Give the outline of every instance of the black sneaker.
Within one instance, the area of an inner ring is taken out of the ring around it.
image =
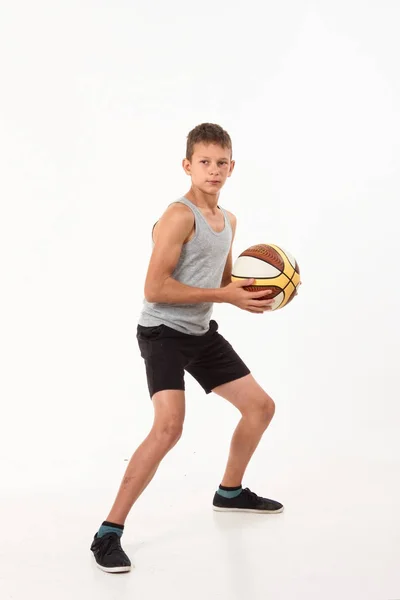
[[[226,512],[224,511],[242,512],[263,513],[267,514],[274,513],[279,513],[283,512],[284,508],[282,504],[276,501],[260,497],[249,490],[249,487],[242,490],[241,494],[233,498],[225,498],[216,492],[213,501],[213,509],[216,511]]]
[[[96,533],[90,549],[92,550],[98,567],[106,572],[113,573],[117,573],[129,571],[131,570],[131,561],[122,549],[119,536],[115,533],[109,533],[99,538]]]

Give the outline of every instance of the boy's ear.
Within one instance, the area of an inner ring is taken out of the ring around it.
[[[190,161],[186,158],[184,158],[182,162],[182,166],[186,174],[189,175],[191,174],[191,165]]]
[[[231,160],[230,166],[230,170],[228,176],[229,177],[230,177],[234,169],[235,165],[235,160]]]

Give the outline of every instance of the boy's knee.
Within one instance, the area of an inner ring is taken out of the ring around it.
[[[275,411],[275,402],[268,396],[263,399],[260,402],[257,409],[261,422],[268,424],[272,419],[274,415]]]
[[[252,403],[249,406],[248,411],[246,416],[258,422],[263,424],[268,425],[272,419],[275,413],[275,402],[266,393],[263,394]]]
[[[272,398],[268,397],[268,401],[266,405],[266,409],[270,417],[270,421],[272,419],[275,413],[275,410],[276,406],[274,401]]]
[[[183,422],[178,418],[171,418],[159,424],[158,425],[155,432],[158,440],[164,445],[168,447],[172,447],[178,442],[182,435],[183,429]]]

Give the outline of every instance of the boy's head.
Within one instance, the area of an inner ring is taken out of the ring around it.
[[[192,160],[196,144],[203,144],[207,145],[212,144],[218,145],[230,151],[230,160],[232,157],[232,142],[228,133],[220,126],[216,124],[204,123],[199,125],[189,132],[187,138],[186,159],[190,161]]]
[[[230,136],[223,128],[216,124],[204,123],[194,128],[188,135],[187,140],[186,158],[183,161],[183,167],[185,171],[192,179],[192,184],[205,193],[216,194],[222,187],[227,179],[232,173],[234,166],[234,162],[232,159],[232,144]]]

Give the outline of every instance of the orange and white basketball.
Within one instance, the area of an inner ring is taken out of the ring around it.
[[[253,246],[242,252],[235,262],[233,266],[231,278],[234,281],[245,279],[255,279],[253,285],[243,288],[250,291],[269,290],[273,293],[265,295],[265,299],[275,299],[271,310],[276,310],[285,306],[293,299],[300,284],[300,271],[297,263],[294,257],[289,253],[276,245],[270,244],[259,244]]]

